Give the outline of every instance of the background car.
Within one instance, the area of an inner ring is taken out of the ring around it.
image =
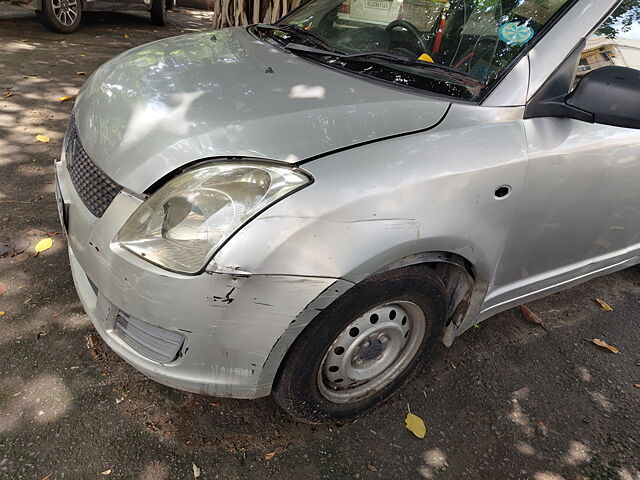
[[[88,11],[136,11],[145,10],[150,12],[151,20],[154,25],[162,26],[166,25],[166,12],[175,6],[175,0],[5,0],[9,3],[34,10],[38,18],[47,29],[57,33],[71,33],[79,27],[83,12]]]

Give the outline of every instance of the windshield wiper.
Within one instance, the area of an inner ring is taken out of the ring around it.
[[[377,51],[349,54],[343,54],[338,52],[306,46],[301,44],[293,43],[288,43],[284,48],[291,51],[319,55],[327,55],[335,57],[345,61],[374,62],[378,60],[401,64],[401,65],[414,66],[419,68],[435,70],[463,83],[473,86],[484,86],[481,80],[473,75],[461,71],[450,66],[418,60],[395,54],[389,52]]]
[[[302,38],[319,47],[325,51],[330,53],[341,54],[322,38],[314,33],[300,26],[292,24],[273,25],[263,24],[256,24],[255,28],[261,31],[281,31],[295,35]]]

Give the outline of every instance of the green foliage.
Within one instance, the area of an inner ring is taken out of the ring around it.
[[[596,35],[601,35],[610,38],[614,38],[621,33],[628,32],[634,23],[640,23],[640,0],[623,0],[619,6],[603,23],[596,31]]]

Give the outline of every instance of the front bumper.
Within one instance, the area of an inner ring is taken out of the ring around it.
[[[56,163],[57,194],[66,205],[70,262],[75,285],[84,308],[101,337],[122,358],[149,377],[168,386],[196,393],[243,398],[253,398],[269,395],[276,366],[269,357],[274,346],[301,314],[308,322],[316,308],[306,308],[337,280],[329,278],[316,278],[285,275],[255,275],[244,277],[209,272],[194,277],[166,271],[143,260],[122,248],[115,240],[118,231],[142,200],[123,191],[119,193],[101,218],[93,217],[76,193],[69,177],[63,153],[63,159]],[[117,324],[119,313],[138,321],[137,335],[141,342],[131,341]],[[176,348],[176,355],[155,356],[145,349],[145,345],[152,348],[169,338],[168,344],[163,344],[155,350]]]

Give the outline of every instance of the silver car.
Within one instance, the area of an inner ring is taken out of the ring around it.
[[[91,75],[78,96],[56,172],[57,200],[68,239],[70,263],[78,294],[97,331],[114,351],[150,378],[179,389],[221,397],[254,398],[273,394],[276,402],[296,418],[312,422],[334,421],[354,416],[387,399],[432,357],[436,341],[449,345],[466,330],[498,312],[640,262],[640,74],[639,0],[618,4],[613,0],[416,0],[399,8],[400,17],[381,27],[378,16],[344,20],[350,0],[312,0],[276,23],[179,36],[137,47],[114,58]],[[372,9],[388,0],[374,0]]]
[[[0,4],[4,2],[25,7],[35,11],[37,17],[46,28],[57,33],[73,33],[80,25],[83,11],[149,11],[153,25],[165,26],[167,19],[166,11],[175,7],[175,0],[0,0]]]

